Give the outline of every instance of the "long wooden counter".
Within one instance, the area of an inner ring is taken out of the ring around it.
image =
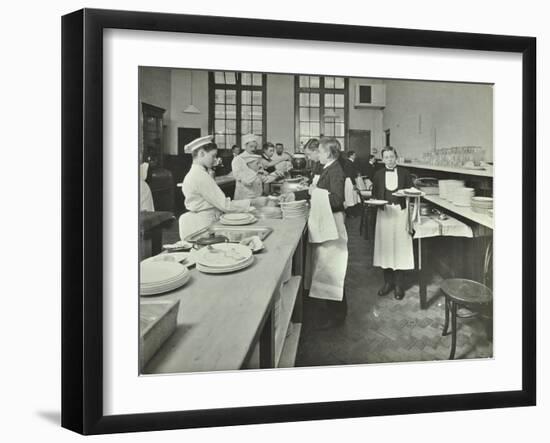
[[[275,358],[281,358],[281,344],[275,343],[273,316],[274,294],[279,291],[286,266],[296,253],[297,261],[301,262],[302,251],[301,247],[306,221],[302,218],[287,220],[262,220],[257,224],[271,227],[275,230],[264,241],[265,249],[256,255],[253,265],[244,270],[233,273],[217,275],[205,274],[193,268],[190,281],[179,290],[155,298],[159,300],[180,300],[176,331],[165,343],[144,369],[145,374],[230,370],[241,369],[252,355],[256,344],[260,344],[260,358],[262,366],[276,365]],[[294,292],[301,290],[301,279],[298,275],[289,281],[288,288],[294,288]],[[289,323],[292,312],[281,315]],[[302,270],[300,263],[295,263],[295,269]],[[301,297],[296,303],[301,303]]]
[[[444,199],[437,195],[427,195],[422,198],[444,208],[467,219],[475,222],[491,229],[493,229],[493,217],[485,214],[475,212],[469,207],[465,207],[457,206],[447,200]]]

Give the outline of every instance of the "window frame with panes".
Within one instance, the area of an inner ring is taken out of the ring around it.
[[[319,139],[324,136],[336,137],[341,142],[342,150],[346,151],[349,142],[348,137],[349,113],[349,78],[337,76],[303,75],[294,75],[295,93],[295,144],[301,150],[306,142],[313,137]],[[338,106],[336,106],[336,96],[341,96],[343,102],[338,99]],[[331,111],[335,117],[325,117]]]
[[[254,132],[265,144],[267,129],[267,118],[266,114],[267,106],[267,75],[262,73],[225,71],[210,71],[209,76],[209,133],[214,135],[214,142],[218,145],[218,149],[230,149],[234,145],[242,146],[241,140],[243,135]],[[234,112],[234,118],[230,118],[233,113],[228,115],[229,110]],[[260,99],[255,98],[261,93]],[[223,129],[223,133],[219,132]]]

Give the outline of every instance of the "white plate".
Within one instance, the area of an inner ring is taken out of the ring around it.
[[[175,252],[171,253],[162,253],[155,256],[149,257],[141,262],[157,262],[161,261],[168,262],[174,262],[179,263],[185,266],[189,267],[195,264],[195,261],[190,258],[190,252]]]
[[[186,267],[179,263],[162,261],[145,261],[140,264],[140,285],[155,285],[176,280],[182,277],[183,274],[188,271]]]
[[[307,202],[306,200],[298,200],[300,201],[282,202],[281,201],[280,206],[283,208],[296,208],[304,206],[308,203]]]
[[[365,201],[366,204],[380,206],[388,204],[388,201],[384,200],[371,199]]]
[[[252,252],[249,248],[243,245],[232,243],[219,243],[211,246],[211,248],[207,247],[200,249],[196,255],[197,266],[199,265],[214,268],[229,268],[240,265],[250,259]]]
[[[149,296],[156,295],[174,290],[186,284],[190,278],[190,272],[186,276],[179,280],[170,284],[160,285],[156,287],[146,288],[140,286],[140,296]]]
[[[200,272],[214,274],[218,274],[234,272],[248,267],[254,262],[254,257],[251,255],[250,259],[236,266],[228,268],[218,268],[214,267],[204,266],[198,263],[197,264],[197,268]]]
[[[226,213],[221,216],[224,220],[231,221],[238,221],[247,219],[251,216],[250,215],[249,213]]]
[[[237,226],[246,225],[254,223],[257,221],[257,218],[251,215],[249,218],[243,220],[237,221],[233,221],[225,220],[224,218],[220,218],[220,223],[224,225]]]

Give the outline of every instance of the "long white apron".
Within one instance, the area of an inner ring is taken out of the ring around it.
[[[405,270],[414,268],[413,242],[407,228],[408,208],[403,209],[398,205],[388,205],[383,209],[378,209],[375,232],[373,265],[378,267],[385,268]]]
[[[198,212],[189,211],[181,215],[179,219],[179,229],[180,239],[183,241],[188,236],[204,228],[217,221],[221,212],[214,208]]]
[[[344,221],[345,216],[343,212],[338,212],[333,214],[338,233],[338,238],[320,243],[307,243],[307,249],[305,278],[306,282],[305,287],[309,289],[309,296],[315,298],[340,301],[343,299],[344,285],[348,261],[347,234]]]

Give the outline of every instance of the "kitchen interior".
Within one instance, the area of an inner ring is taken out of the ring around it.
[[[179,250],[185,255],[207,246],[200,241],[221,234],[230,243],[239,243],[246,234],[260,237],[261,249],[252,253],[252,265],[229,272],[210,272],[184,255],[185,282],[157,292],[140,290],[140,373],[155,374],[266,368],[283,368],[459,359],[492,358],[493,112],[493,85],[482,84],[303,75],[205,71],[174,68],[139,67],[139,114],[140,176],[152,196],[153,207],[140,209],[140,261],[170,261]],[[323,310],[318,300],[310,298],[305,282],[308,248],[308,213],[285,217],[285,210],[278,211],[279,217],[262,217],[259,211],[253,224],[230,226],[217,222],[192,238],[180,239],[177,220],[186,212],[182,183],[194,160],[184,147],[197,138],[212,134],[220,161],[213,171],[214,179],[227,197],[234,198],[236,180],[232,173],[233,145],[241,146],[244,134],[256,134],[260,151],[264,142],[280,143],[292,158],[289,173],[263,188],[266,197],[292,191],[312,166],[304,154],[304,147],[311,138],[335,137],[346,154],[353,152],[361,180],[356,181],[357,205],[348,209],[345,222],[349,255],[345,281],[348,314],[342,326],[326,329],[317,327]],[[413,228],[414,268],[405,274],[405,297],[401,300],[376,294],[384,281],[381,268],[372,266],[377,207],[373,203],[369,184],[372,171],[383,167],[381,153],[385,146],[393,146],[398,153],[397,164],[411,172],[418,194],[406,195],[409,220]]]

